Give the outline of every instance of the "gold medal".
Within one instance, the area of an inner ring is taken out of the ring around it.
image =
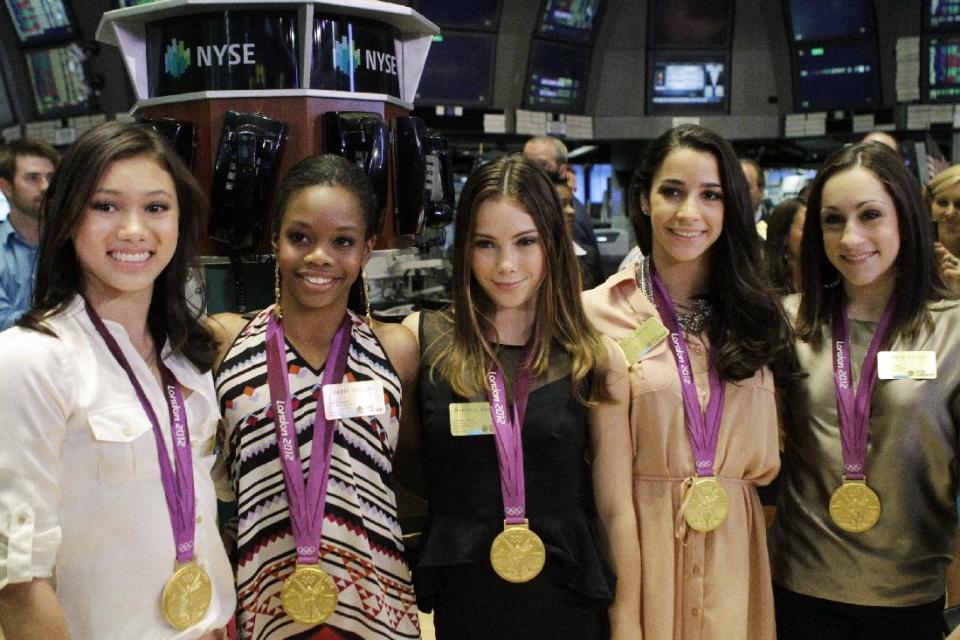
[[[289,617],[298,623],[315,625],[324,622],[336,609],[338,602],[338,589],[332,577],[320,568],[318,564],[303,565],[297,564],[293,575],[282,583],[281,603],[284,610]]]
[[[878,495],[866,485],[865,480],[849,480],[844,478],[843,483],[833,492],[829,504],[829,512],[832,520],[841,528],[847,531],[858,533],[866,531],[873,527],[879,520],[881,512],[881,505]]]
[[[173,574],[164,585],[161,597],[161,610],[165,621],[172,627],[178,630],[186,629],[200,622],[208,610],[212,596],[212,584],[209,576],[196,560],[185,563],[178,563]]]
[[[495,572],[506,581],[514,583],[522,583],[532,580],[542,571],[545,563],[545,546],[537,534],[530,530],[527,521],[522,524],[510,524],[504,523],[504,530],[496,536],[491,546],[490,555],[491,564]]]
[[[688,525],[695,530],[702,532],[707,532],[716,528],[726,520],[729,508],[729,498],[727,492],[714,476],[694,477],[692,485],[687,488],[683,496],[684,510],[683,515]]]

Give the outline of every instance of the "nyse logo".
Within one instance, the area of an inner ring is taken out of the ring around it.
[[[256,65],[256,45],[252,43],[234,43],[219,45],[203,45],[195,47],[196,68],[219,66]],[[191,65],[193,60],[190,48],[186,47],[183,41],[172,39],[171,44],[166,47],[164,58],[164,71],[176,79],[182,76]]]
[[[375,71],[389,75],[398,76],[397,56],[370,49],[363,50],[356,46],[347,36],[343,36],[340,40],[334,43],[334,68],[339,71],[348,75],[363,64],[364,68],[369,71]]]

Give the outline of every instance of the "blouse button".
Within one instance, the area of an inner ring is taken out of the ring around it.
[[[123,435],[128,437],[132,435],[132,429],[129,427],[124,427],[122,431]]]
[[[26,514],[21,514],[18,518],[18,522],[21,526],[22,525],[26,524],[29,520],[29,516]]]
[[[703,349],[700,345],[694,344],[690,347],[691,352],[695,354],[696,355],[702,355],[703,351]]]
[[[197,515],[199,516],[196,517],[196,521],[199,525],[199,523],[202,523],[202,516]]]

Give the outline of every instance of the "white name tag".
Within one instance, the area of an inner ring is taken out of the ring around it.
[[[490,435],[494,433],[492,417],[490,411],[490,405],[486,402],[470,402],[466,403],[449,403],[449,415],[451,435],[456,436],[473,436]]]
[[[936,353],[932,351],[882,351],[877,354],[878,378],[883,380],[898,379],[935,379],[937,375]]]
[[[364,381],[324,385],[322,389],[325,415],[327,419],[337,419],[366,416],[374,416],[382,414],[386,411],[385,406],[383,384],[378,380]]]

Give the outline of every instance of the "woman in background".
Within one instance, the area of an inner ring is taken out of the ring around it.
[[[188,169],[157,135],[140,125],[112,122],[90,129],[72,145],[52,178],[44,203],[33,308],[14,327],[0,334],[0,351],[7,365],[0,369],[0,401],[5,421],[0,433],[0,573],[0,625],[8,640],[86,638],[127,640],[131,638],[219,638],[235,607],[231,570],[217,530],[217,507],[211,471],[218,414],[210,370],[216,347],[185,298],[187,274],[207,204]]]
[[[960,230],[960,165],[954,165],[942,171],[929,181],[924,190],[924,196],[937,229],[936,238],[936,250],[942,275],[948,286],[956,293],[960,293]]]
[[[800,296],[787,297],[785,305],[795,322],[798,357],[807,376],[798,392],[786,397],[783,488],[769,539],[779,639],[941,639],[946,570],[955,552],[958,428],[960,416],[960,303],[951,299],[938,268],[931,227],[918,186],[898,156],[882,145],[858,144],[833,154],[820,170],[810,192],[802,249],[802,285]]]
[[[772,597],[763,512],[755,486],[768,484],[779,471],[779,456],[774,377],[770,368],[776,366],[785,383],[792,381],[791,336],[787,322],[765,281],[745,176],[731,146],[711,129],[686,124],[666,132],[650,145],[628,191],[645,257],[584,295],[586,313],[600,331],[619,342],[629,364],[634,498],[642,555],[641,616],[645,640],[680,640],[688,638],[772,640],[775,634]]]
[[[423,457],[430,511],[416,570],[417,599],[423,611],[433,611],[438,640],[561,638],[583,640],[608,637],[608,619],[614,638],[640,638],[638,613],[639,553],[630,490],[631,444],[627,427],[628,394],[623,359],[616,345],[593,332],[580,307],[578,268],[553,185],[543,171],[518,155],[485,164],[472,173],[460,196],[454,251],[454,305],[450,311],[415,314],[403,322],[419,335]],[[607,559],[617,572],[616,599]]]
[[[249,321],[234,314],[221,314],[211,319],[221,345],[215,379],[224,422],[224,459],[239,508],[235,532],[239,636],[259,640],[291,637],[330,640],[419,638],[418,622],[410,574],[405,558],[391,475],[399,440],[400,409],[406,384],[416,377],[417,355],[415,338],[399,324],[370,326],[348,307],[348,299],[374,246],[377,214],[374,192],[364,172],[337,155],[308,156],[289,170],[277,192],[272,229],[276,256],[276,302]]]
[[[776,206],[767,222],[767,236],[764,250],[767,276],[776,290],[784,295],[797,292],[800,286],[800,272],[799,265],[802,234],[806,211],[806,204],[798,198],[788,198]]]

